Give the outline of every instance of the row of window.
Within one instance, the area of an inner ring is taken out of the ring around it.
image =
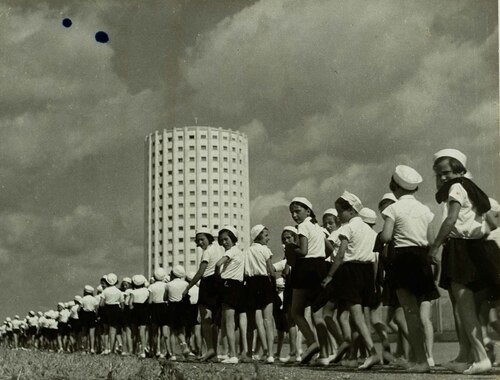
[[[187,139],[194,140],[196,136],[193,134],[189,134]],[[177,135],[177,140],[180,141],[184,140],[184,136],[182,135]],[[211,134],[212,139],[218,139],[220,135],[216,134]],[[207,135],[203,133],[199,135],[201,139],[206,139]],[[226,134],[222,134],[222,139],[224,140],[228,140],[228,135]],[[166,141],[170,142],[173,140],[173,136],[168,136]],[[231,141],[236,141],[236,137],[235,136],[231,136]],[[158,140],[161,142],[164,139],[160,135]],[[242,141],[242,140],[241,136],[240,138],[239,136],[238,141]],[[154,139],[153,142],[154,144]]]
[[[191,167],[187,169],[189,169],[189,173],[196,173],[196,168]],[[199,168],[201,173],[207,173],[207,170],[208,171],[206,167]],[[184,169],[180,167],[177,171],[178,174],[184,174]],[[213,167],[212,170],[213,173],[217,173],[219,172],[219,168],[217,167]],[[229,168],[225,167],[224,167],[222,171],[224,173],[229,174]],[[162,177],[162,168],[161,166],[158,170],[158,175]],[[173,170],[167,170],[167,175],[171,175],[173,174]],[[233,168],[232,170],[232,174],[237,174],[237,170]],[[243,171],[241,169],[238,174],[243,175]],[[155,165],[153,162],[152,167],[153,171],[155,169]],[[155,173],[151,175],[154,177]],[[172,168],[167,168],[170,169]]]
[[[201,213],[201,218],[208,218],[208,214],[206,213]],[[177,219],[184,219],[184,215],[182,214],[178,214],[180,215],[176,215]],[[174,219],[172,215],[168,215],[166,219],[170,221]],[[219,218],[219,213],[213,213],[213,217],[215,218]],[[188,216],[192,219],[196,218],[196,214],[191,214]],[[229,218],[229,213],[224,213],[223,216],[225,218]],[[236,219],[238,218],[237,214],[233,214],[233,218]],[[160,223],[161,221],[162,223],[163,219],[161,216],[158,219]],[[243,215],[240,215],[240,219],[243,219]]]

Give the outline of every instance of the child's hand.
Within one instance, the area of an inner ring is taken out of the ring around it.
[[[327,288],[326,287],[332,280],[332,276],[329,275],[328,274],[322,282],[321,285],[323,288]]]

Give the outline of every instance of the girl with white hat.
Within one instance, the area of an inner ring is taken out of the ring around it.
[[[115,352],[116,335],[118,327],[121,327],[121,321],[122,317],[121,310],[123,303],[123,294],[117,287],[118,278],[113,272],[105,276],[107,286],[103,291],[100,306],[102,309],[101,317],[103,322],[104,331],[109,334],[109,339],[105,339],[102,355],[106,355]]]
[[[95,354],[96,350],[95,343],[95,335],[97,314],[97,310],[99,303],[93,295],[94,291],[93,287],[89,285],[85,285],[81,305],[81,309],[79,315],[81,321],[82,331],[82,337],[84,345],[90,354]]]
[[[71,313],[64,303],[61,302],[57,304],[58,314],[57,318],[58,324],[58,333],[57,337],[58,347],[58,352],[63,352],[65,348],[67,348],[68,339],[69,331],[69,318]]]
[[[300,363],[305,364],[309,362],[315,354],[319,352],[318,364],[325,366],[329,364],[327,348],[328,333],[323,315],[323,311],[321,307],[313,313],[313,321],[317,331],[318,343],[315,336],[305,317],[305,308],[311,305],[321,288],[321,282],[326,274],[325,260],[326,256],[326,247],[331,252],[331,243],[327,243],[323,230],[318,224],[310,202],[305,197],[295,197],[290,204],[289,208],[292,218],[298,225],[298,245],[292,247],[286,251],[295,256],[295,261],[292,257],[292,284],[293,288],[292,309],[293,318],[306,340],[308,347]]]
[[[139,356],[141,358],[145,358],[147,351],[146,326],[149,318],[148,304],[147,302],[149,298],[149,290],[145,287],[146,279],[143,275],[134,275],[132,278],[132,289],[129,300],[129,307],[131,311],[131,317],[133,329],[136,336],[136,341],[140,341],[141,345],[141,350]]]
[[[498,246],[493,242],[485,240],[484,217],[491,207],[488,197],[475,183],[465,177],[467,158],[463,153],[455,149],[443,149],[435,154],[433,168],[436,175],[437,194],[436,199],[438,203],[444,203],[445,218],[434,242],[431,246],[431,255],[436,256],[440,246],[444,244],[442,255],[442,271],[439,285],[448,290],[454,308],[457,334],[459,338],[460,350],[458,356],[452,362],[446,363],[447,368],[467,374],[476,374],[488,372],[492,365],[485,350],[478,314],[476,310],[476,297],[482,293],[489,292],[493,298],[498,299],[500,282],[499,269],[500,264]],[[468,363],[471,352],[475,360],[472,364]]]
[[[273,302],[275,290],[275,272],[272,262],[272,253],[267,246],[269,239],[269,231],[263,224],[253,226],[250,232],[252,245],[244,251],[245,262],[244,269],[246,280],[247,308],[246,309],[247,315],[251,313],[255,320],[259,338],[263,348],[267,354],[266,363],[274,363],[273,348],[274,337],[273,316]]]
[[[164,300],[168,302],[168,323],[172,332],[178,340],[182,350],[182,354],[186,357],[190,354],[190,350],[187,344],[185,335],[186,313],[189,303],[189,299],[187,295],[184,295],[188,285],[188,283],[185,279],[185,268],[181,265],[177,265],[172,269],[171,276],[171,280],[166,285]],[[172,357],[171,360],[175,360]]]
[[[225,250],[223,257],[216,263],[215,272],[215,276],[220,276],[222,283],[220,290],[220,301],[222,305],[222,323],[223,335],[227,335],[229,347],[229,357],[221,362],[228,364],[236,364],[240,361],[236,355],[235,327],[236,313],[242,306],[243,301],[244,260],[244,254],[236,244],[238,240],[238,233],[236,229],[231,226],[225,226],[219,231],[218,242]],[[246,342],[246,331],[240,323],[240,332],[243,339],[243,352],[245,355],[248,350],[248,342]]]
[[[164,301],[164,297],[166,290],[166,284],[165,280],[167,272],[161,267],[157,267],[154,272],[154,277],[155,281],[149,287],[150,296],[148,300],[150,313],[151,327],[150,333],[152,337],[152,347],[156,352],[156,356],[163,359],[166,355],[170,333],[168,325],[168,319],[167,315],[168,311],[167,303]],[[162,346],[163,348],[165,353],[162,353]]]
[[[123,342],[123,346],[121,354],[123,356],[133,354],[132,324],[132,312],[129,306],[130,296],[132,289],[132,279],[129,277],[124,277],[121,282],[120,287],[120,291],[122,292],[123,296],[122,323],[121,334]]]
[[[420,174],[410,166],[398,165],[395,170],[390,183],[390,189],[398,200],[383,211],[385,217],[383,230],[380,236],[381,242],[386,243],[394,239],[395,248],[390,277],[392,281],[391,286],[396,289],[398,299],[403,308],[408,326],[410,346],[412,350],[414,362],[410,362],[409,372],[428,372],[433,364],[432,351],[433,334],[432,330],[426,334],[422,326],[429,330],[430,318],[430,302],[440,297],[435,284],[428,247],[434,236],[431,222],[434,216],[427,206],[415,199],[414,195],[422,181]],[[426,316],[425,320],[421,316]]]
[[[359,368],[365,370],[380,362],[380,360],[364,318],[363,311],[363,306],[370,306],[375,298],[374,285],[375,281],[373,264],[375,257],[373,250],[376,236],[372,232],[371,228],[358,216],[363,206],[359,198],[346,190],[334,203],[340,219],[343,224],[338,231],[338,237],[340,241],[340,246],[328,274],[323,281],[322,285],[333,301],[338,303],[339,312],[343,315],[350,314],[367,350],[370,354]],[[344,341],[340,346],[335,360],[339,359],[350,348],[352,360],[355,353],[349,324],[341,323]]]
[[[215,268],[216,264],[222,257],[224,253],[224,248],[219,245],[209,229],[203,228],[196,232],[195,240],[198,247],[203,250],[198,270],[187,286],[185,294],[200,280],[198,305],[200,313],[201,325],[201,331],[207,347],[207,352],[199,359],[203,361],[211,360],[217,356],[217,345],[218,329],[213,317],[220,312],[219,310],[217,279],[215,275]]]

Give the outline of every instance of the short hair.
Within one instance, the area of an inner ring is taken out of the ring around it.
[[[219,245],[222,245],[221,236],[223,232],[226,232],[233,243],[234,245],[238,241],[237,237],[229,230],[225,229],[223,229],[219,231],[218,236],[218,241]]]
[[[197,233],[196,236],[199,235],[204,235],[207,239],[209,242],[209,244],[212,244],[215,240],[213,236],[211,234],[200,232],[201,233]],[[197,244],[196,242],[197,246],[199,246],[198,243]],[[196,238],[195,239],[196,241]]]
[[[348,211],[352,210],[355,211],[354,209],[348,201],[341,197],[339,197],[335,202],[335,206],[342,211]]]
[[[311,209],[306,205],[300,202],[296,201],[293,201],[289,206],[289,210],[291,210],[291,208],[293,205],[297,205],[305,209],[310,211],[310,215],[311,221],[312,223],[317,224],[318,223],[314,211]]]
[[[448,160],[449,165],[451,169],[454,174],[464,174],[468,171],[467,170],[462,163],[455,158],[446,156],[444,156],[439,158],[435,161],[433,165],[433,169],[435,170],[438,164],[439,164],[445,160]]]
[[[378,208],[380,211],[383,207],[384,209],[395,202],[394,200],[385,198],[386,199],[382,199],[378,204]],[[384,207],[385,204],[387,204],[388,205]]]

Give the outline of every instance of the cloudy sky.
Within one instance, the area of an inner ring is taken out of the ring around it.
[[[249,135],[250,151],[251,220],[269,225],[274,239],[271,246],[279,256],[278,230],[292,222],[286,206],[293,196],[308,196],[319,215],[346,189],[356,193],[368,207],[375,208],[396,164],[409,164],[426,178],[418,197],[434,209],[433,192],[432,154],[441,148],[456,147],[468,155],[470,170],[479,184],[494,197],[499,198],[498,57],[497,1],[493,0],[441,1],[329,1],[249,0],[67,1],[1,0],[0,5],[0,268],[0,318],[34,309],[54,308],[56,301],[71,299],[85,283],[96,284],[102,274],[113,271],[121,276],[142,272],[143,242],[144,136],[155,130],[193,124],[196,116],[199,124],[241,130]],[[108,44],[96,43],[94,35],[99,29],[110,34]],[[74,22],[69,29],[61,25],[65,16]]]

